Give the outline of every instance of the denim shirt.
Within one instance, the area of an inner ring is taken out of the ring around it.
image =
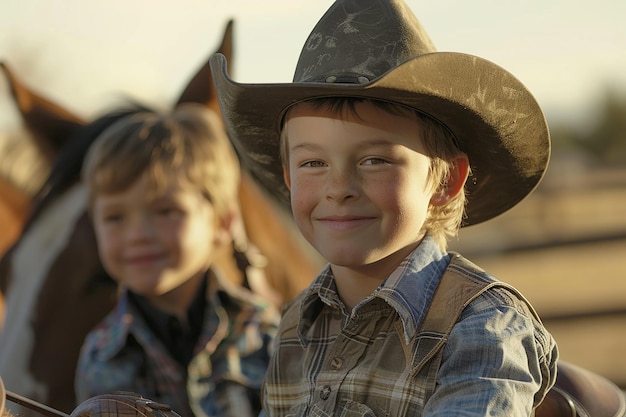
[[[437,371],[435,389],[430,395],[428,380],[422,373],[411,373],[417,349],[410,351],[411,342],[419,330],[438,284],[450,260],[450,255],[441,253],[432,239],[427,237],[372,294],[349,311],[339,299],[331,269],[327,266],[307,290],[285,308],[277,337],[275,350],[269,366],[264,387],[264,412],[268,416],[467,416],[529,416],[555,382],[557,353],[556,344],[526,301],[513,292],[501,287],[491,288],[470,303],[454,327],[444,348],[441,364]],[[485,273],[482,279],[496,280]]]
[[[132,391],[152,400],[169,405],[183,417],[218,416],[239,417],[257,415],[260,409],[260,388],[269,360],[271,344],[278,325],[279,316],[275,309],[249,292],[222,280],[216,274],[208,273],[207,300],[202,331],[188,367],[184,369],[151,330],[134,304],[129,302],[128,294],[123,292],[115,309],[87,335],[78,362],[75,386],[78,401],[82,402],[90,397],[115,391]]]

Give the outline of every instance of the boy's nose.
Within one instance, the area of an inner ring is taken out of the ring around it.
[[[327,198],[339,202],[348,199],[352,199],[358,197],[358,191],[356,174],[353,170],[347,169],[343,169],[341,170],[332,170],[329,176],[326,193]]]
[[[154,226],[150,220],[148,216],[134,216],[129,223],[126,232],[127,236],[129,240],[140,240],[150,238],[154,233]]]

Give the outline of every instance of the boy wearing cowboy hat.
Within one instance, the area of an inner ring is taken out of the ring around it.
[[[549,133],[542,111],[528,90],[508,72],[484,59],[460,53],[437,52],[416,17],[402,0],[337,0],[320,20],[303,46],[292,84],[239,84],[227,77],[225,59],[218,54],[211,59],[222,112],[230,135],[245,165],[279,197],[289,195],[292,212],[299,229],[328,263],[308,289],[286,305],[264,387],[264,409],[268,416],[356,416],[477,415],[529,416],[555,381],[557,347],[528,302],[514,289],[456,254],[446,253],[447,239],[460,228],[486,221],[513,207],[536,187],[546,170],[550,151]],[[453,287],[462,288],[461,280],[483,287],[456,312],[450,310],[464,290],[434,299],[449,274],[454,274]],[[451,326],[446,333],[438,330],[451,316]]]

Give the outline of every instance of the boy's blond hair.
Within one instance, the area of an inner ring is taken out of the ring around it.
[[[91,147],[84,162],[82,176],[88,187],[90,208],[98,195],[124,191],[143,175],[149,175],[155,194],[174,181],[181,181],[196,188],[213,206],[217,214],[221,218],[231,212],[237,204],[237,196],[240,178],[240,169],[238,160],[223,128],[222,122],[216,114],[204,106],[192,104],[178,106],[172,113],[162,114],[151,111],[140,111],[117,122],[103,132]]]
[[[310,100],[306,102],[316,107],[327,109],[338,114],[350,113],[358,118],[359,115],[355,105],[360,102],[369,102],[381,109],[393,115],[417,119],[420,131],[415,133],[416,140],[422,139],[427,155],[431,159],[427,186],[434,192],[446,185],[446,180],[452,168],[452,161],[464,153],[456,146],[457,140],[445,126],[431,117],[406,106],[390,102],[352,97],[331,97]],[[449,238],[457,235],[463,219],[466,201],[465,187],[461,192],[445,204],[438,206],[430,205],[427,217],[423,226],[423,231],[430,235],[442,251],[446,249]],[[288,167],[288,139],[283,129],[280,149],[283,166]],[[289,112],[287,111],[283,120],[283,126]]]

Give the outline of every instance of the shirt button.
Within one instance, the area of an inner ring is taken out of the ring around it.
[[[341,368],[343,363],[343,362],[342,358],[338,357],[334,357],[331,361],[331,365],[332,369],[337,370]]]
[[[331,391],[331,387],[327,385],[325,386],[324,386],[320,392],[320,397],[322,400],[326,400],[329,398]]]

